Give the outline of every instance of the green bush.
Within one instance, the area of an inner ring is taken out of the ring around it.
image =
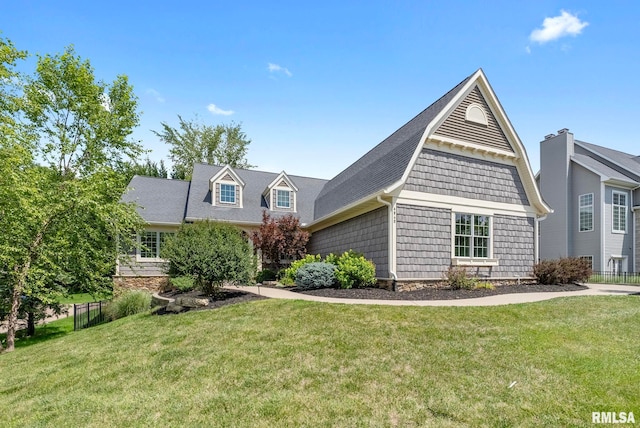
[[[262,283],[266,281],[272,281],[276,280],[276,274],[273,270],[265,268],[258,272],[256,276],[256,282],[258,283]]]
[[[189,276],[181,276],[175,277],[169,279],[171,285],[175,288],[182,292],[186,292],[191,291],[195,289],[195,284],[193,278]]]
[[[248,283],[255,277],[255,259],[252,253],[252,249],[240,230],[232,225],[209,221],[190,224],[182,224],[175,236],[166,240],[161,250],[161,257],[169,261],[168,272],[171,277],[188,276],[193,278],[197,288],[209,295],[215,294],[224,282],[235,283]]]
[[[476,289],[482,289],[495,290],[496,287],[493,284],[489,282],[479,282],[475,284],[473,288]]]
[[[299,268],[307,264],[321,261],[321,255],[311,255],[307,254],[304,258],[297,260],[293,261],[290,266],[283,271],[284,272],[279,281],[284,285],[292,285],[295,283],[295,279],[296,273]]]
[[[130,290],[125,292],[110,302],[105,309],[105,312],[108,319],[114,320],[146,311],[150,309],[151,301],[151,295],[147,292],[134,290]]]
[[[350,250],[337,257],[335,254],[329,254],[324,261],[336,265],[336,278],[341,287],[347,289],[355,287],[364,287],[371,286],[376,284],[375,266],[371,261],[366,259],[362,254]]]
[[[295,285],[302,289],[325,288],[330,287],[334,284],[336,277],[335,278],[336,267],[332,264],[324,262],[313,262],[304,265],[297,270],[295,278]]]
[[[588,261],[578,258],[560,258],[562,259],[544,260],[533,266],[533,273],[537,280],[541,284],[568,284],[578,282],[586,282],[592,274],[592,270]]]
[[[444,277],[448,284],[452,289],[474,289],[476,282],[476,280],[468,275],[466,268],[457,266],[450,266],[446,272],[445,271]]]

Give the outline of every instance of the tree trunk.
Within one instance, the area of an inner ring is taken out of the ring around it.
[[[27,336],[31,337],[35,335],[35,316],[34,312],[28,312],[27,325]]]
[[[21,277],[16,285],[14,286],[11,297],[11,307],[8,319],[7,340],[7,345],[5,351],[9,352],[15,350],[15,336],[17,328],[18,320],[18,311],[19,311],[21,295],[24,288],[24,281]],[[24,267],[22,270],[24,271]]]

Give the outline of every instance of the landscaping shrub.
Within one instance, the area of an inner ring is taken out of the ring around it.
[[[473,288],[476,289],[482,289],[495,290],[496,287],[492,284],[492,283],[484,281],[486,282],[479,282],[475,284]]]
[[[307,264],[321,261],[321,255],[311,255],[307,254],[304,258],[297,260],[293,261],[289,267],[285,269],[280,281],[284,285],[293,285],[295,282],[295,276],[298,270],[301,267]]]
[[[181,276],[175,277],[169,279],[171,285],[175,288],[182,292],[186,292],[191,291],[195,289],[195,284],[193,278],[189,276]]]
[[[466,268],[458,266],[452,266],[445,272],[444,277],[448,284],[452,289],[474,289],[476,282],[476,280],[468,275]]]
[[[352,250],[350,250],[337,257],[335,254],[329,254],[324,261],[336,265],[336,278],[341,287],[347,289],[355,287],[364,287],[371,286],[376,284],[375,266],[374,263],[366,259],[363,255]]]
[[[273,270],[265,268],[258,272],[256,276],[256,282],[258,283],[262,283],[266,281],[272,281],[276,280],[276,274]]]
[[[190,224],[183,224],[173,238],[167,239],[161,250],[161,257],[169,261],[168,268],[169,275],[173,277],[182,276],[189,276],[193,278],[197,288],[209,295],[215,294],[225,282],[234,283],[248,283],[255,277],[255,259],[252,253],[252,249],[240,230],[231,225],[209,221]]]
[[[324,262],[313,262],[304,265],[297,270],[295,278],[295,285],[302,289],[325,288],[330,287],[334,284],[336,277],[335,278],[336,267],[332,264]]]
[[[110,302],[105,309],[107,319],[114,320],[146,311],[150,309],[151,301],[151,295],[147,292],[135,290],[129,290]]]
[[[541,284],[569,284],[577,282],[586,282],[592,274],[590,263],[586,260],[578,258],[560,258],[562,259],[544,260],[533,266],[533,273],[537,280]]]

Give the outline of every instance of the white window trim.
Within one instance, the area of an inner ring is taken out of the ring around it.
[[[141,262],[163,262],[167,260],[160,258],[161,244],[160,246],[161,241],[160,234],[163,233],[167,234],[176,232],[172,232],[160,230],[147,230],[142,233],[155,233],[156,235],[157,248],[156,253],[156,257],[142,257],[141,250],[142,243],[141,234],[137,234],[136,239],[137,246],[136,249],[136,261]]]
[[[590,259],[591,263],[591,268],[593,271],[593,266],[594,256],[592,255],[581,255],[577,257],[580,259]]]
[[[451,262],[453,266],[498,266],[499,262],[498,259],[494,258],[493,248],[494,240],[493,215],[489,215],[481,213],[461,212],[456,212],[452,211],[451,224]],[[478,215],[489,217],[489,235],[488,256],[487,258],[469,257],[461,257],[455,255],[455,239],[456,215],[459,214],[468,214],[474,216]]]
[[[595,197],[594,193],[586,193],[578,196],[578,228],[579,232],[590,232],[594,231],[595,215],[594,217],[595,212],[594,203]],[[581,204],[581,197],[591,195],[591,206],[590,204],[591,210],[591,229],[581,230],[581,218],[580,216],[582,208],[589,208],[589,204],[583,207]]]
[[[292,189],[286,188],[275,188],[276,192],[276,197],[275,206],[276,208],[287,209],[292,209],[292,193],[293,193]],[[289,203],[287,206],[283,206],[278,204],[278,192],[287,192],[289,195]]]
[[[611,213],[611,217],[612,225],[611,223],[612,233],[617,234],[626,234],[628,229],[628,206],[629,198],[627,192],[612,190],[611,206],[612,206]],[[615,216],[614,214],[616,209],[620,207],[624,207],[624,224],[625,228],[624,230],[616,229],[614,220]],[[614,196],[616,194],[625,196],[625,206],[614,204]]]
[[[215,182],[220,185],[219,189],[219,194],[217,199],[219,199],[219,203],[222,204],[233,206],[239,205],[238,202],[238,184],[234,182],[228,181],[224,181],[220,180],[222,181]],[[233,202],[223,201],[222,198],[222,185],[226,185],[233,186],[234,188],[234,200]]]

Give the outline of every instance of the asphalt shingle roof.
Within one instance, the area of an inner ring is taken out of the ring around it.
[[[625,181],[634,181],[634,180],[618,171],[608,166],[589,156],[582,154],[575,154],[571,156],[571,159],[606,177],[613,179]]]
[[[262,212],[268,209],[262,195],[266,188],[278,177],[279,173],[275,173],[252,170],[234,169],[234,171],[245,184],[243,191],[243,208],[215,206],[211,204],[211,192],[209,188],[209,180],[225,167],[205,164],[195,164],[186,209],[186,218],[191,220],[208,218],[238,222],[260,223],[262,219]],[[301,224],[310,223],[313,219],[313,202],[327,180],[291,175],[287,175],[298,189],[296,196],[296,206],[297,210],[294,214],[300,217]],[[278,216],[287,214],[286,212],[268,211],[271,216]]]
[[[137,210],[141,217],[149,223],[157,223],[178,224],[183,223],[190,182],[179,180],[173,180],[135,175],[132,179],[128,187],[128,191],[120,198],[124,202],[134,202],[138,205]]]
[[[633,155],[612,149],[581,141],[576,140],[577,143],[598,156],[609,159],[620,166],[627,171],[616,171],[618,175],[623,175],[626,180],[631,179],[635,181],[640,181],[640,156]],[[606,165],[596,159],[593,159],[599,164],[606,167]],[[613,177],[607,173],[603,173],[605,175]],[[614,168],[607,167],[607,168],[612,169]]]
[[[326,184],[315,201],[315,220],[324,217],[350,204],[375,193],[391,185],[401,179],[427,126],[458,93],[473,75],[470,75],[451,90],[372,149]]]

